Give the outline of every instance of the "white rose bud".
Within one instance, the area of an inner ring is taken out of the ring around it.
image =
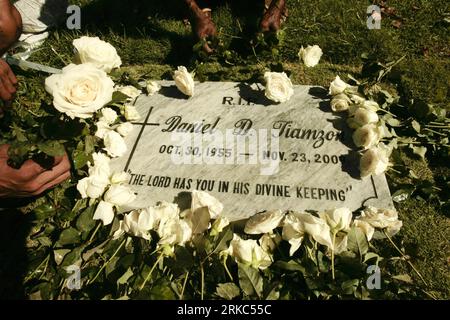
[[[272,231],[279,226],[284,217],[284,213],[280,210],[276,210],[270,211],[264,213],[260,213],[253,216],[247,221],[245,227],[244,232],[248,234],[260,234],[267,233]]]
[[[282,233],[282,238],[290,243],[290,251],[289,253],[291,257],[299,248],[303,240],[305,233],[303,226],[300,220],[295,213],[290,213],[285,216],[284,223]]]
[[[104,136],[104,142],[105,148],[104,148],[111,157],[119,157],[123,156],[126,152],[127,150],[127,146],[124,140],[120,134],[114,131],[108,131]]]
[[[124,137],[128,136],[132,131],[133,129],[133,125],[129,122],[124,122],[126,123],[121,123],[116,129],[117,132]]]
[[[100,202],[97,207],[93,217],[94,220],[101,220],[103,221],[103,225],[108,225],[113,221],[114,217],[114,211],[113,204],[104,201],[100,201]]]
[[[350,105],[351,101],[345,93],[341,93],[334,96],[331,101],[331,109],[335,112],[340,112],[348,110]]]
[[[98,152],[92,154],[94,165],[89,167],[89,175],[92,176],[101,176],[105,178],[106,180],[110,175],[110,159],[107,155],[103,153]]]
[[[351,86],[345,82],[338,76],[336,76],[336,77],[330,84],[329,90],[329,94],[333,96],[340,94],[340,93],[344,93],[345,90]]]
[[[174,80],[177,88],[184,94],[189,97],[194,96],[194,91],[195,85],[193,77],[184,66],[180,66],[179,65],[178,70],[174,71]]]
[[[222,217],[217,218],[212,225],[210,235],[213,236],[220,234],[226,226],[227,227],[230,223],[230,222],[226,217],[220,216]]]
[[[317,65],[319,62],[323,53],[321,48],[317,45],[313,45],[315,46],[308,46],[305,50],[302,46],[298,54],[299,58],[304,62],[305,66],[309,67],[313,67]]]
[[[262,249],[267,252],[269,253],[273,253],[281,241],[282,239],[280,235],[272,233],[266,233],[259,239],[259,243]]]
[[[105,194],[104,196],[104,200],[117,206],[121,206],[132,203],[135,199],[136,197],[135,193],[131,190],[129,186],[125,185],[118,184],[116,185],[112,185]]]
[[[277,103],[283,103],[287,101],[291,98],[294,93],[292,82],[284,72],[280,73],[274,72],[265,72],[264,77],[266,83],[265,94],[267,98]]]
[[[84,119],[92,117],[95,112],[103,107],[112,100],[113,89],[114,85],[113,81],[109,78],[105,72],[88,63],[79,65],[71,64],[62,69],[61,73],[52,75],[45,80],[45,88],[53,97],[53,105],[59,112],[64,113],[74,120],[75,117]]]
[[[319,214],[320,217],[327,222],[332,232],[345,231],[347,232],[350,228],[350,226],[352,219],[352,212],[348,208],[342,207],[344,208],[340,208],[332,210],[327,210]]]
[[[80,180],[77,185],[77,189],[81,195],[83,199],[88,197],[92,199],[96,199],[102,196],[109,182],[109,180],[103,176],[97,175],[93,175]]]
[[[106,121],[99,121],[95,123],[97,128],[95,135],[96,136],[101,139],[103,139],[106,133],[110,131],[112,129]]]
[[[101,121],[106,122],[108,125],[112,124],[116,121],[118,116],[116,112],[113,109],[109,108],[102,108],[101,111],[102,117],[98,120]]]
[[[367,124],[357,129],[353,134],[353,140],[356,146],[364,149],[368,149],[372,147],[377,145],[382,137],[382,131],[380,127],[374,124]]]
[[[147,95],[151,96],[158,92],[161,88],[161,86],[158,82],[154,81],[147,81],[146,86]]]
[[[228,254],[235,258],[236,261],[245,264],[254,268],[258,268],[263,270],[270,266],[272,262],[272,258],[270,254],[263,250],[258,244],[256,240],[245,240],[241,239],[238,235],[234,234],[233,239],[230,243],[230,247],[228,249]]]
[[[151,221],[148,220],[148,216],[145,212],[141,212],[134,210],[124,216],[124,219],[121,227],[123,231],[134,236],[142,238],[146,240],[150,240],[151,238],[149,232],[151,228]]]
[[[360,173],[361,177],[365,177],[371,175],[378,175],[384,173],[387,169],[389,165],[389,152],[384,148],[378,146],[365,151],[360,160]]]
[[[127,86],[122,86],[116,87],[116,90],[128,96],[130,98],[127,100],[131,101],[135,100],[142,92],[141,90],[133,86],[129,85]]]
[[[367,222],[362,220],[356,219],[355,219],[353,223],[353,226],[361,230],[365,235],[367,239],[367,241],[370,241],[372,238],[374,234],[375,229]]]
[[[157,245],[170,245],[172,246],[177,244],[182,246],[191,239],[192,235],[192,230],[189,224],[185,221],[178,218],[173,219],[169,220],[165,223],[164,228],[160,228],[158,231],[159,235],[161,238]]]
[[[363,210],[360,217],[356,218],[359,220],[368,223],[373,227],[377,229],[383,229],[387,233],[389,237],[393,236],[400,231],[402,225],[402,221],[398,220],[398,214],[395,210],[389,209],[381,209],[369,206]],[[384,233],[376,232],[375,231],[374,236],[375,239],[381,239],[385,237]]]
[[[207,207],[209,211],[211,219],[217,219],[221,214],[223,210],[223,204],[221,203],[215,198],[209,194],[203,191],[194,190],[191,194],[192,198],[191,207],[192,212],[194,212],[198,209],[203,207]]]
[[[123,112],[126,119],[126,120],[131,121],[137,121],[141,119],[141,117],[135,106],[129,105],[126,104],[124,107],[124,112]]]

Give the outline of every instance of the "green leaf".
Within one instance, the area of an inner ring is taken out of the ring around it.
[[[78,170],[84,167],[90,159],[89,155],[84,152],[85,151],[80,151],[76,150],[75,152],[74,150],[73,157],[74,169]]]
[[[291,271],[298,271],[304,274],[306,274],[306,270],[305,267],[296,262],[292,260],[291,260],[287,262],[279,260],[274,262],[273,266],[276,267],[286,270]]]
[[[227,227],[225,232],[222,232],[223,234],[213,252],[214,253],[216,253],[220,251],[226,250],[228,247],[227,243],[232,240],[233,236],[233,232],[231,228]]]
[[[364,233],[360,228],[352,227],[352,228],[348,234],[348,249],[353,252],[359,254],[361,257],[368,252],[368,242]]]
[[[128,268],[126,272],[117,280],[117,285],[126,284],[129,279],[133,276],[133,272],[131,268]]]
[[[78,231],[74,228],[70,227],[71,228],[66,229],[61,233],[59,238],[58,243],[59,244],[62,246],[70,244],[78,243],[80,240],[80,235]]]
[[[37,145],[39,150],[52,157],[62,156],[66,153],[65,152],[64,146],[60,143],[56,141],[49,141],[41,143]]]
[[[398,275],[392,276],[392,278],[409,284],[412,284],[413,282],[412,278],[407,274],[401,274],[403,275]]]
[[[378,264],[379,262],[379,261],[383,260],[383,257],[382,257],[377,254],[372,252],[367,252],[369,253],[365,254],[363,262],[365,263],[370,260],[372,259],[376,259],[375,263]]]
[[[260,298],[262,297],[263,289],[263,279],[260,274],[258,270],[248,266],[242,264],[238,264],[238,268],[239,282],[241,288],[247,296],[251,296],[255,294]]]
[[[359,279],[352,279],[346,281],[341,284],[341,287],[344,293],[344,294],[351,295],[355,292],[357,288],[359,283]]]
[[[408,199],[411,195],[414,189],[409,188],[405,189],[402,188],[402,189],[397,190],[392,196],[393,201],[399,203]]]
[[[96,224],[96,220],[93,220],[94,212],[94,206],[90,206],[81,213],[76,222],[76,227],[79,231],[84,232],[88,232],[94,228]]]
[[[227,283],[219,283],[216,289],[216,294],[220,297],[227,300],[231,300],[236,297],[240,295],[240,290],[238,286],[231,282]]]
[[[414,130],[418,133],[420,133],[421,129],[421,128],[420,124],[417,121],[413,120],[411,124]]]
[[[52,216],[56,213],[56,211],[53,205],[49,203],[45,203],[39,206],[34,209],[35,216],[37,220],[43,220]]]

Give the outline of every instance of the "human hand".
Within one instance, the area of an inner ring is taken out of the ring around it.
[[[10,103],[13,98],[16,91],[17,83],[18,83],[17,79],[11,69],[9,65],[2,59],[0,59],[0,100],[4,101],[6,106]],[[0,112],[1,114],[1,109]]]
[[[54,165],[51,170],[44,169],[38,164],[32,160],[28,160],[22,165],[20,169],[15,169],[7,165],[9,145],[0,145],[0,198],[20,198],[36,196],[64,181],[70,177],[70,163],[67,155],[60,157],[56,157]]]

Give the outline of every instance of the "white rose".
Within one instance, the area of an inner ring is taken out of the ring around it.
[[[221,216],[220,217],[216,219],[212,225],[210,235],[213,236],[220,234],[226,226],[227,227],[230,223],[230,222],[228,218]]]
[[[112,129],[106,121],[99,121],[95,123],[97,128],[95,135],[96,136],[101,139],[103,139],[106,133],[110,131]]]
[[[361,230],[365,235],[367,239],[367,241],[370,241],[372,239],[375,230],[373,226],[372,226],[367,222],[362,220],[356,219],[353,222],[353,226]]]
[[[104,142],[105,148],[104,148],[111,157],[119,157],[123,156],[126,152],[127,150],[127,146],[124,140],[120,134],[114,131],[109,131],[105,133],[104,138]]]
[[[174,219],[167,220],[165,224],[164,223],[164,228],[160,228],[158,232],[161,238],[157,245],[168,245],[172,246],[177,244],[179,245],[183,245],[191,239],[192,235],[192,230],[189,224],[185,221],[178,218],[172,218]]]
[[[161,85],[155,81],[147,81],[146,83],[146,87],[147,95],[151,96],[158,92],[161,88]]]
[[[244,232],[248,234],[260,234],[267,233],[272,231],[279,226],[284,216],[283,212],[280,210],[273,210],[275,211],[270,211],[262,213],[257,214],[251,217],[246,223],[245,227]]]
[[[397,220],[388,226],[385,230],[386,234],[390,237],[391,237],[398,233],[402,227],[403,225],[402,221],[401,220]],[[377,232],[374,233],[374,238],[377,239],[382,239],[386,237],[383,233]]]
[[[319,62],[323,53],[321,48],[317,45],[313,45],[315,46],[308,46],[305,50],[302,46],[298,54],[299,57],[304,63],[307,67],[312,67],[316,66]]]
[[[132,203],[135,200],[136,196],[134,192],[132,191],[128,185],[124,185],[119,184],[115,185],[112,185],[105,194],[104,196],[104,200],[117,206],[121,206]]]
[[[282,239],[280,235],[272,233],[266,233],[259,239],[259,243],[262,249],[267,252],[269,253],[273,253],[274,252],[276,247],[278,246]]]
[[[282,232],[282,238],[290,243],[290,250],[289,254],[291,256],[297,251],[301,244],[303,240],[305,233],[303,226],[301,223],[299,218],[294,213],[290,213],[285,216]]]
[[[121,226],[122,230],[131,235],[145,239],[150,241],[151,237],[149,232],[151,229],[151,221],[149,221],[148,216],[145,211],[140,212],[136,210],[135,210],[125,215],[124,216],[123,222]]]
[[[360,105],[360,107],[365,108],[363,109],[369,110],[373,112],[377,112],[380,108],[378,103],[374,101],[370,100],[364,100]]]
[[[121,123],[116,129],[117,132],[124,137],[125,137],[130,134],[133,130],[133,125],[129,122],[123,122],[125,123]]]
[[[367,100],[358,93],[352,93],[354,94],[350,94],[350,99],[351,99],[353,103],[357,105],[362,104]]]
[[[188,96],[194,96],[194,91],[195,85],[193,77],[184,66],[180,66],[179,65],[178,70],[174,71],[174,75],[173,77],[177,88],[184,94]]]
[[[101,40],[97,37],[88,37],[84,36],[80,38],[73,40],[73,44],[76,50],[76,58],[82,63],[92,63],[98,68],[108,73],[113,69],[121,67],[122,62],[120,58],[117,53],[116,49],[110,44],[106,42]]]
[[[265,94],[267,98],[277,103],[283,103],[287,101],[291,98],[294,93],[292,82],[284,72],[280,73],[274,72],[265,72],[264,77],[266,83]]]
[[[114,88],[118,91],[128,96],[130,98],[127,100],[131,101],[137,98],[142,92],[141,90],[133,86],[129,85],[127,86],[121,86]]]
[[[313,215],[306,213],[294,213],[295,217],[298,219],[299,229],[304,230],[304,232],[308,234],[317,242],[328,247],[333,248],[330,233],[330,228],[326,222],[322,219],[313,216]]]
[[[265,269],[270,266],[272,262],[272,258],[270,254],[263,250],[258,244],[256,240],[243,240],[237,235],[235,233],[228,249],[228,254],[235,258],[236,261],[252,267],[256,269]]]
[[[114,85],[113,81],[107,76],[105,72],[96,68],[91,64],[85,64],[77,65],[72,64],[62,69],[62,73],[52,75],[45,80],[45,85],[46,89],[53,97],[53,104],[57,110],[68,115],[72,119],[76,117],[81,118],[90,118],[98,110],[103,107],[112,100],[113,89]]]
[[[217,219],[221,214],[223,210],[223,204],[219,202],[216,198],[205,192],[201,191],[194,190],[191,194],[192,198],[191,207],[192,212],[194,212],[198,209],[203,207],[207,207],[209,211],[211,219]]]
[[[103,153],[98,152],[92,154],[94,165],[89,167],[89,175],[92,176],[96,175],[97,176],[101,176],[105,178],[105,179],[109,177],[110,175],[110,159],[107,155]]]
[[[331,103],[331,109],[335,112],[340,112],[348,110],[350,105],[351,101],[345,93],[341,93],[336,95],[332,98],[330,105]]]
[[[81,195],[83,199],[88,197],[94,199],[98,198],[103,195],[105,190],[108,185],[109,181],[108,179],[102,176],[98,175],[94,175],[81,179],[77,184],[77,189]]]
[[[368,124],[359,128],[354,132],[352,137],[354,142],[357,147],[361,147],[365,150],[377,145],[383,136],[382,131],[380,127],[374,124]]]
[[[144,209],[148,215],[152,217],[153,223],[153,229],[157,230],[161,226],[163,229],[165,221],[173,219],[178,218],[179,214],[179,209],[177,205],[172,203],[162,201],[158,205],[149,207]]]
[[[348,231],[350,229],[350,225],[352,220],[352,212],[348,208],[342,207],[344,208],[340,208],[332,210],[327,210],[319,214],[320,217],[327,222],[332,232],[344,231]]]
[[[101,121],[108,123],[106,124],[111,124],[115,122],[116,121],[118,116],[116,112],[116,111],[110,108],[102,108],[101,111],[102,117],[98,120]]]
[[[357,108],[353,114],[353,117],[349,119],[349,126],[355,129],[356,129],[367,124],[374,124],[378,123],[379,119],[377,113],[367,109],[363,108]]]
[[[126,119],[126,120],[131,121],[135,121],[140,120],[141,117],[135,106],[129,105],[126,104],[124,107],[124,112],[123,112]]]
[[[330,84],[329,90],[329,94],[333,96],[340,94],[340,93],[344,93],[345,90],[351,86],[345,82],[338,76],[336,76],[336,77]]]
[[[108,225],[113,221],[114,217],[114,211],[113,204],[104,201],[100,201],[95,211],[93,218],[95,220],[101,220],[103,221],[103,225]]]
[[[111,184],[120,184],[127,183],[128,180],[129,182],[129,174],[125,172],[121,171],[123,172],[116,172],[112,175],[110,180]]]
[[[378,175],[384,173],[387,169],[389,165],[389,153],[387,149],[380,147],[381,143],[378,147],[375,147],[365,151],[360,160],[360,173],[361,177],[365,177],[371,175]]]
[[[381,209],[370,206],[363,210],[361,214],[357,219],[368,223],[375,228],[382,229],[387,228],[391,226],[396,226],[398,219],[398,214],[396,210],[388,209]]]

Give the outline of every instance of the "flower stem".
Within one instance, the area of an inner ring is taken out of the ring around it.
[[[333,246],[332,249],[331,257],[332,267],[332,279],[335,280],[335,269],[334,256],[335,246],[336,232],[333,232],[332,245]]]
[[[121,248],[122,248],[125,243],[127,239],[126,237],[121,243],[114,253],[113,254],[109,259],[100,269],[97,273],[92,280],[88,281],[87,285],[88,284],[90,284],[95,281],[100,274],[103,270],[112,260],[117,254]]]
[[[226,262],[226,258],[224,259],[223,260],[223,264],[227,274],[232,282],[234,281],[232,276],[227,266]]]
[[[96,228],[91,236],[88,241],[88,243],[91,243],[93,240],[100,227],[102,223],[103,222],[99,221],[96,227]]]
[[[204,286],[205,282],[204,275],[204,270],[202,262],[200,265],[201,277],[201,300],[204,300]]]
[[[157,260],[152,267],[150,271],[147,275],[139,289],[141,291],[144,287],[146,283],[147,283],[154,270],[159,263],[162,258],[164,257],[163,253],[161,253],[158,258]]]
[[[425,280],[421,274],[409,260],[396,244],[393,241],[390,236],[386,233],[385,229],[383,229],[383,232],[389,241],[394,247],[401,255],[403,259],[407,262],[419,277],[428,288],[428,284]]]
[[[38,266],[31,274],[24,279],[24,283],[25,283],[30,280],[33,276],[40,268],[44,263],[48,263],[48,262],[50,255],[47,255],[47,256]],[[45,267],[44,272],[46,269]]]
[[[187,282],[189,275],[189,271],[187,271],[185,277],[183,284],[182,289],[179,300],[183,300],[184,293]]]

